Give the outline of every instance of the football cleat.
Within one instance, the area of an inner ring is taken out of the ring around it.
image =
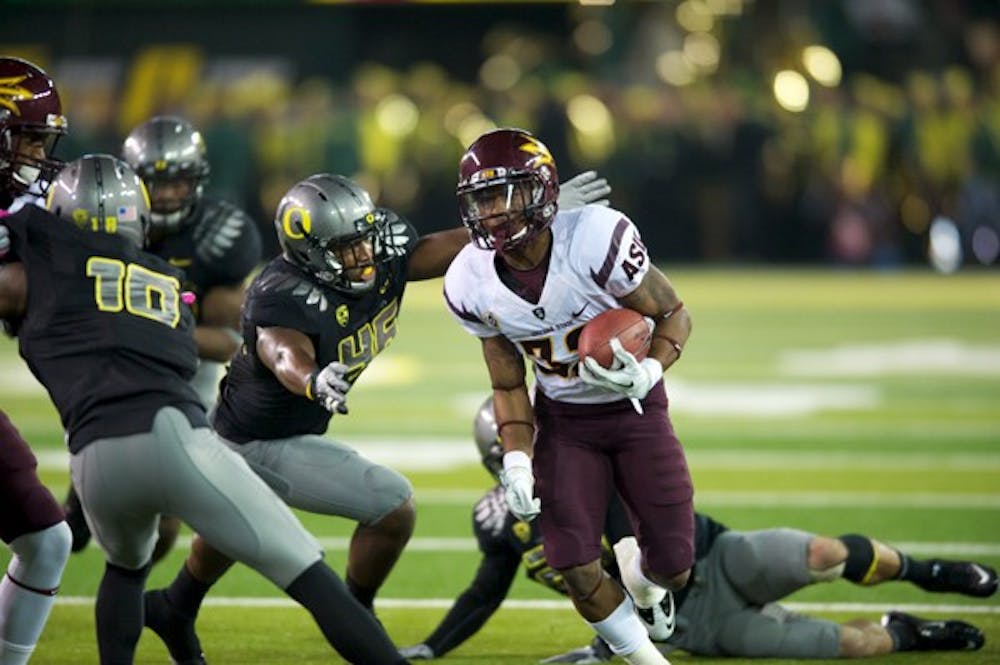
[[[676,627],[676,610],[672,593],[668,590],[661,601],[648,608],[643,608],[636,604],[635,611],[644,625],[651,640],[658,642],[666,641],[672,636]]]
[[[147,591],[144,595],[144,618],[145,626],[151,629],[160,637],[170,654],[174,665],[207,665],[195,629],[193,619],[175,609],[166,596],[166,591],[162,589]]]
[[[998,574],[993,568],[976,563],[934,559],[929,561],[930,567],[930,579],[919,584],[920,587],[928,591],[939,592],[955,592],[976,597],[989,597],[996,593],[998,586]]]
[[[973,651],[982,648],[985,642],[985,637],[981,630],[970,624],[959,620],[929,620],[901,612],[891,611],[882,616],[881,624],[892,632],[906,633],[913,637],[912,650],[927,651],[949,651],[966,650]]]
[[[591,665],[611,661],[614,655],[607,643],[599,636],[595,636],[591,643],[587,646],[578,648],[565,653],[553,656],[540,661],[541,664],[564,663],[571,663],[577,665]]]

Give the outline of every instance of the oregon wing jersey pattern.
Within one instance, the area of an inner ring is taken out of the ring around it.
[[[396,321],[406,282],[408,259],[416,233],[408,226],[411,242],[403,251],[379,266],[375,287],[363,294],[349,295],[318,283],[307,273],[279,257],[269,263],[248,290],[243,310],[242,332],[246,343],[232,363],[223,383],[214,423],[221,436],[236,442],[281,438],[301,434],[325,432],[331,415],[318,404],[288,391],[256,356],[257,327],[282,327],[301,331],[312,339],[320,368],[336,360],[349,366],[348,379],[352,384],[373,359],[387,347],[396,335]]]
[[[196,294],[199,298],[215,286],[227,286],[241,283],[250,273],[261,259],[261,241],[259,231],[251,218],[241,210],[228,202],[206,197],[192,214],[193,219],[178,233],[167,237],[148,249],[184,272],[183,288]]]
[[[41,209],[30,206],[4,220],[12,234],[14,255],[24,264],[30,286],[27,316],[20,321],[18,332],[20,351],[34,375],[46,387],[62,419],[71,450],[75,452],[95,438],[125,435],[147,430],[157,410],[166,405],[178,406],[196,424],[206,424],[203,408],[187,381],[196,369],[197,358],[192,334],[193,314],[180,298],[180,273],[165,262],[138,249],[119,236],[83,231]]]
[[[454,317],[469,332],[479,337],[503,335],[518,345],[523,354],[532,361],[536,378],[542,391],[551,398],[570,402],[593,403],[619,400],[622,396],[588,385],[579,379],[577,345],[579,335],[585,323],[603,311],[621,306],[616,301],[636,289],[649,268],[649,258],[635,226],[617,210],[599,206],[586,207],[559,213],[552,225],[553,248],[542,294],[538,304],[525,301],[512,292],[500,279],[494,264],[495,252],[481,250],[470,244],[463,249],[449,267],[445,279],[445,299]]]

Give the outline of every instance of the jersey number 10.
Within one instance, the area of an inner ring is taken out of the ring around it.
[[[95,299],[99,310],[107,312],[126,312],[175,328],[180,320],[180,282],[174,277],[153,271],[140,265],[132,263],[127,264],[119,260],[96,256],[88,259],[86,266],[86,276],[95,278]]]

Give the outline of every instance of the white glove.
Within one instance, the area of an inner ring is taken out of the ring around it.
[[[630,398],[643,399],[654,385],[663,378],[663,366],[656,358],[647,357],[640,362],[629,352],[624,349],[617,338],[613,338],[610,343],[616,362],[617,369],[605,369],[592,357],[586,357],[579,367],[580,376],[586,383],[620,393]]]
[[[436,656],[431,648],[425,644],[421,643],[416,645],[399,649],[399,652],[402,657],[409,660],[430,660],[435,659]]]
[[[557,203],[559,210],[565,210],[582,207],[587,204],[592,204],[608,206],[609,202],[608,197],[612,190],[605,178],[601,177],[594,171],[586,171],[560,184],[559,193]]]
[[[0,258],[3,258],[9,251],[11,246],[9,229],[1,223],[0,226]]]
[[[348,368],[345,364],[333,362],[313,373],[309,386],[308,396],[322,406],[331,413],[347,414],[346,394],[351,385],[344,378]]]
[[[504,468],[500,474],[500,480],[505,490],[506,501],[511,512],[519,519],[525,521],[532,521],[540,512],[540,500],[533,497],[534,481],[530,458],[522,451],[511,451],[504,454],[503,460]]]

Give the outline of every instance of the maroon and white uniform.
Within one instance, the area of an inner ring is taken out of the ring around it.
[[[665,574],[679,573],[693,564],[693,489],[682,449],[670,423],[662,380],[643,400],[645,415],[639,416],[624,396],[587,383],[578,377],[577,344],[583,325],[603,311],[621,306],[618,301],[636,289],[649,269],[649,256],[633,223],[619,211],[598,205],[559,212],[550,227],[553,237],[547,272],[538,302],[525,301],[499,278],[496,253],[467,245],[453,261],[445,277],[444,294],[450,310],[465,330],[481,339],[503,334],[531,360],[536,381],[536,435],[533,464],[537,494],[542,501],[541,525],[547,557],[555,569],[564,569],[598,559],[605,510],[614,486],[620,491],[650,567]]]

